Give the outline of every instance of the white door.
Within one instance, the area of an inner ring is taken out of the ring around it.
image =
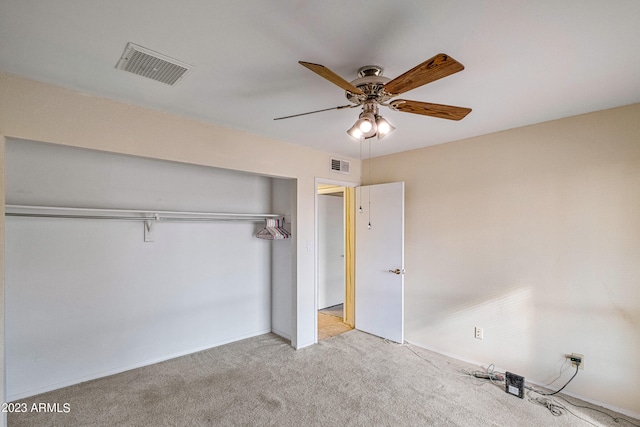
[[[399,343],[404,342],[404,182],[391,183],[357,187],[356,192],[356,243],[355,328]]]

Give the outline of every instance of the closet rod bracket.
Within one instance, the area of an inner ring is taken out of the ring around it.
[[[155,232],[155,221],[158,219],[153,219],[155,220],[148,220],[144,221],[143,225],[144,227],[144,242],[154,242]]]

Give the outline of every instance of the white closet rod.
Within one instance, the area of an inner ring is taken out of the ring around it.
[[[17,205],[5,205],[5,216],[36,217],[47,218],[92,219],[101,219],[135,221],[181,221],[185,222],[194,221],[243,221],[260,222],[270,218],[282,218],[280,214],[259,214],[225,213],[178,211],[163,211],[141,210],[82,208],[43,206]]]

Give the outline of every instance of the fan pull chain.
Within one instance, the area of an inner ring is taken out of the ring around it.
[[[372,229],[371,220],[371,177],[370,179],[371,173],[371,139],[369,139],[368,149],[369,153],[368,158],[368,190],[369,194],[368,201],[368,217],[369,215],[368,229]]]
[[[361,200],[362,195],[362,191],[360,191],[359,194],[359,213],[363,213],[362,205]],[[360,141],[360,156],[361,166],[362,164],[362,149],[363,139],[361,136]],[[361,174],[362,176],[362,173]]]

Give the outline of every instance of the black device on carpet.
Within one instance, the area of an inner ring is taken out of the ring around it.
[[[520,398],[524,398],[524,394],[525,378],[521,376],[509,372],[505,372],[505,384],[506,392],[510,394],[514,395]]]

